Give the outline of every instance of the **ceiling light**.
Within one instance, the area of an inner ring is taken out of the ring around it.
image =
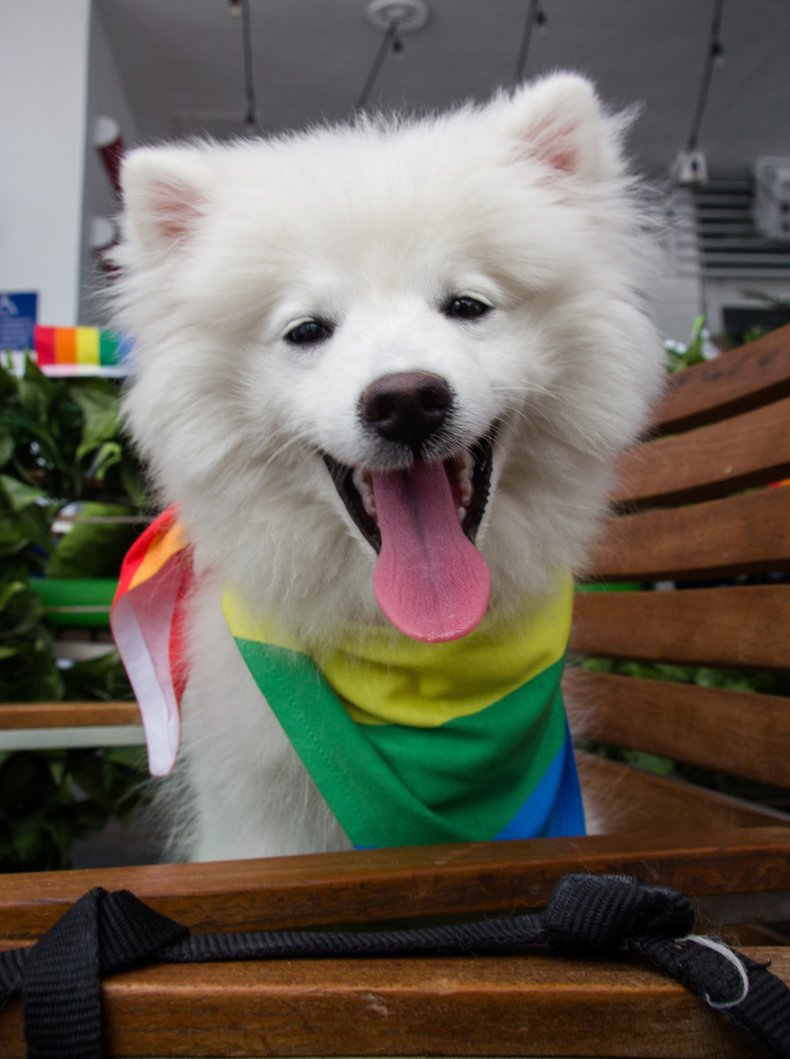
[[[399,33],[410,33],[419,31],[426,25],[430,18],[430,9],[426,0],[371,0],[367,7],[367,13],[368,21],[378,30],[385,31],[395,24],[398,29]]]
[[[706,183],[708,178],[706,157],[704,152],[697,150],[687,150],[679,153],[674,165],[673,174],[676,184],[683,186],[697,185]]]

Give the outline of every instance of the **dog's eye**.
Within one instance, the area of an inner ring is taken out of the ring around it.
[[[442,310],[445,315],[451,318],[467,320],[475,319],[484,316],[492,310],[493,306],[471,295],[459,295],[453,297],[446,302]]]
[[[333,332],[332,326],[326,322],[318,319],[312,319],[303,321],[292,328],[284,336],[285,341],[293,345],[310,345],[322,342],[331,336]]]

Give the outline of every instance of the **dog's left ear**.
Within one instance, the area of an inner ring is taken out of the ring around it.
[[[580,75],[567,73],[554,75],[520,89],[505,103],[504,121],[508,133],[516,139],[519,157],[532,159],[543,164],[555,173],[594,182],[613,176],[619,171],[619,133],[621,122],[604,114],[592,84]]]

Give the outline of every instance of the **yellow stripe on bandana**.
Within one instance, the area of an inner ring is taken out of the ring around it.
[[[537,610],[506,626],[486,619],[469,635],[459,640],[435,644],[418,642],[388,628],[360,628],[351,632],[348,644],[321,661],[321,673],[345,705],[352,719],[361,724],[398,724],[416,727],[436,727],[454,719],[476,713],[505,696],[563,658],[570,630],[573,600],[572,579],[566,576],[559,591]],[[251,619],[237,595],[227,590],[223,597],[223,612],[234,637],[299,651],[304,648],[277,629],[273,622]]]
[[[571,578],[563,579],[561,590],[539,610],[506,627],[487,620],[462,640],[439,643],[416,642],[383,627],[351,629],[340,650],[315,660],[272,622],[251,617],[236,594],[225,591],[222,604],[228,626],[251,675],[322,795],[356,848],[583,834],[584,818],[572,747],[562,700],[561,681],[572,603]]]

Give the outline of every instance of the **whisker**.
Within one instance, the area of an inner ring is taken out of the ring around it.
[[[255,466],[259,472],[264,473],[269,468],[272,463],[280,458],[290,449],[297,445],[305,443],[303,439],[297,435],[289,438],[266,458],[262,464]],[[311,445],[308,451],[311,455],[320,453],[320,449],[316,445]],[[253,459],[252,463],[256,463]]]

